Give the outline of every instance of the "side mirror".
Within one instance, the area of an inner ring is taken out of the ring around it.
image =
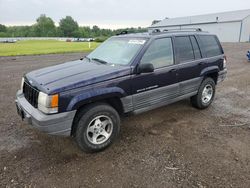
[[[149,73],[154,72],[154,67],[151,63],[145,64],[141,63],[141,65],[140,63],[137,69],[137,72],[138,74],[143,73]]]

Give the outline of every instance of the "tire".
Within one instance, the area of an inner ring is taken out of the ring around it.
[[[215,94],[216,89],[215,87],[215,83],[213,79],[211,78],[205,78],[201,84],[198,91],[197,95],[191,97],[191,103],[193,107],[200,109],[205,109],[210,106],[213,101]],[[206,92],[207,90],[207,94],[206,96]],[[206,91],[204,90],[207,89]],[[204,96],[203,94],[204,91]],[[208,99],[205,99],[206,98]]]
[[[109,105],[104,103],[99,103],[95,104],[91,104],[79,111],[76,117],[76,129],[75,138],[78,145],[82,150],[89,153],[98,152],[103,150],[112,144],[115,139],[119,135],[120,129],[120,119],[119,115],[115,109]]]

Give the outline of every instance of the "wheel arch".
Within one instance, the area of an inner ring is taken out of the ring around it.
[[[212,67],[208,67],[204,69],[201,73],[201,76],[205,78],[204,79],[208,77],[212,78],[214,81],[216,85],[217,83],[219,72],[219,67],[215,66],[210,66]]]
[[[79,113],[86,108],[91,105],[101,104],[105,104],[109,105],[115,109],[121,117],[124,113],[124,108],[121,100],[119,95],[115,95],[115,94],[112,96],[101,96],[97,97],[87,100],[79,102],[75,107],[77,111],[74,118],[72,125],[71,132],[71,136],[74,136],[76,131],[77,125],[77,121],[78,123],[80,116],[79,118]]]

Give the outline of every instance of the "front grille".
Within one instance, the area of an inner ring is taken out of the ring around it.
[[[26,99],[33,107],[37,108],[38,104],[38,98],[39,92],[38,90],[34,88],[30,85],[28,83],[24,82],[23,89],[24,96]]]

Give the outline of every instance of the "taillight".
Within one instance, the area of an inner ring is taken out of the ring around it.
[[[227,58],[228,57],[224,56],[223,65],[223,69],[227,68],[226,67],[227,62]]]

